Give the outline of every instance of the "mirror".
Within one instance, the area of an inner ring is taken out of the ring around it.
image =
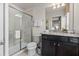
[[[52,31],[50,30],[57,31],[62,31],[67,32],[69,29],[69,4],[68,3],[66,4],[61,4],[63,3],[57,4],[54,3],[51,7],[47,7],[46,10],[46,30]]]

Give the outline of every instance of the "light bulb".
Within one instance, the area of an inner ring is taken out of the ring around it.
[[[57,30],[59,27],[59,26],[55,26]]]
[[[51,5],[56,6],[56,4],[54,3]]]
[[[56,9],[56,6],[53,6],[53,9]]]
[[[64,2],[63,4],[62,2],[61,6],[65,6]]]
[[[60,6],[60,4],[58,4],[57,7],[58,9]]]

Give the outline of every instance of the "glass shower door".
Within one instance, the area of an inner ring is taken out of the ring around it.
[[[30,41],[31,43],[32,36],[32,32],[31,28],[32,30],[32,25],[31,16],[27,15],[28,14],[23,14],[21,26],[21,49],[25,47],[26,47],[26,46]]]
[[[10,7],[9,10],[9,55],[11,55],[19,51],[20,49],[20,22],[22,18],[21,13],[17,10],[13,8]]]
[[[22,12],[17,10],[17,9],[10,7],[9,8],[9,55],[12,55],[24,48],[25,48],[28,43],[31,42],[32,36],[32,23],[31,19],[32,17]]]

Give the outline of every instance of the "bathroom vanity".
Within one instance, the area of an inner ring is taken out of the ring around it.
[[[70,34],[74,32],[77,33],[79,33],[79,29],[78,24],[79,23],[77,19],[79,19],[79,18],[75,17],[74,15],[78,14],[76,12],[78,9],[76,11],[76,5],[72,4],[67,4],[63,7],[65,8],[58,8],[54,10],[51,9],[53,8],[48,7],[46,10],[46,30],[49,30],[43,33],[42,33],[41,37],[42,35],[42,42],[41,55],[44,56],[79,56],[79,34]],[[75,8],[75,9],[73,8],[74,6]],[[48,16],[49,15],[51,16]]]
[[[41,55],[44,56],[79,56],[79,35],[78,34],[74,34],[62,33],[58,33],[52,32],[50,33],[42,33],[42,42]]]

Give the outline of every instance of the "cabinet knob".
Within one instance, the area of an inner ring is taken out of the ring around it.
[[[57,45],[60,46],[60,44]]]
[[[54,47],[56,44],[57,43],[54,43]]]

